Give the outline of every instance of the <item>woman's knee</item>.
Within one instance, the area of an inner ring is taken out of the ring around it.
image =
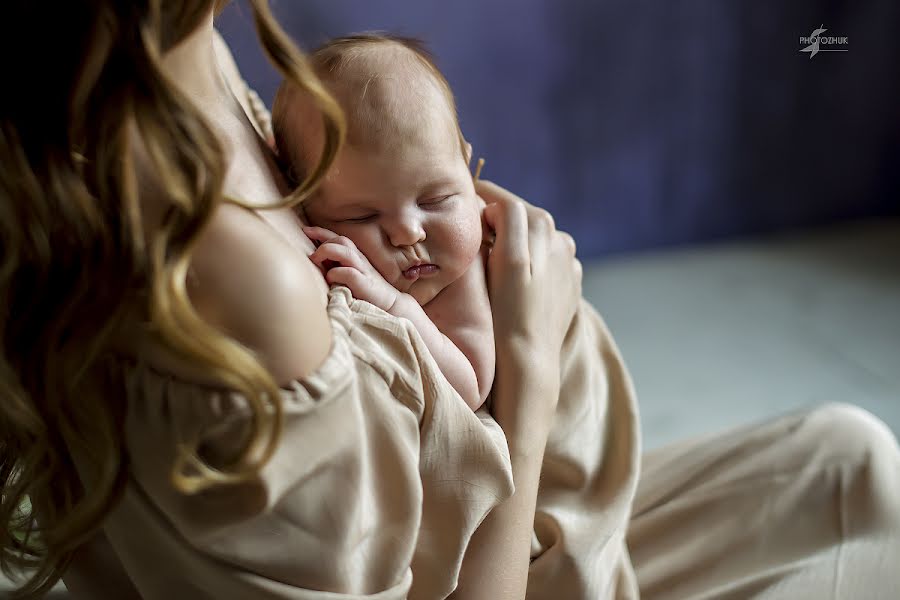
[[[892,431],[879,419],[864,409],[848,404],[835,403],[823,406],[809,413],[806,420],[818,455],[818,461],[824,472],[840,473],[838,490],[841,500],[841,513],[848,529],[858,533],[871,532],[890,535],[900,534],[900,448]]]
[[[830,403],[814,409],[806,416],[804,424],[811,439],[815,440],[820,452],[830,457],[832,462],[852,462],[867,463],[874,459],[900,461],[900,452],[896,438],[889,428],[875,415],[855,405],[843,403]]]

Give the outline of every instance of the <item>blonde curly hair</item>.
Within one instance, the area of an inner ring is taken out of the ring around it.
[[[17,594],[24,597],[41,596],[59,580],[78,546],[94,533],[117,500],[127,476],[121,385],[103,368],[113,340],[135,313],[151,324],[153,331],[175,354],[207,371],[246,396],[254,415],[252,432],[236,461],[214,466],[201,459],[195,440],[185,440],[172,475],[173,484],[185,494],[241,480],[256,472],[272,453],[280,435],[281,413],[279,389],[269,373],[248,349],[203,321],[187,298],[186,279],[192,248],[222,201],[226,165],[221,146],[197,109],[162,72],[161,55],[196,29],[220,2],[212,0],[76,0],[54,4],[49,20],[46,5],[28,0],[13,0],[5,4],[0,45],[8,91],[0,96],[0,435],[0,566],[7,575],[28,574]],[[345,133],[342,112],[273,17],[265,0],[250,0],[261,45],[284,76],[312,98],[320,110],[326,133],[319,163],[280,208],[300,203],[316,186],[332,162]],[[159,229],[145,234],[132,146],[136,137],[142,143],[158,186],[168,194],[168,210]],[[30,47],[26,61],[12,59]],[[87,458],[75,466],[72,454]]]

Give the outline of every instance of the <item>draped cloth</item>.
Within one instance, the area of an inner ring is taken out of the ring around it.
[[[206,457],[227,457],[247,432],[252,417],[244,398],[237,393],[182,381],[137,361],[118,359],[109,367],[119,375],[127,402],[126,437],[131,476],[126,491],[104,526],[105,535],[124,570],[144,598],[444,598],[454,590],[466,545],[485,515],[513,492],[508,450],[502,430],[486,411],[472,412],[443,376],[412,324],[352,297],[347,287],[331,288],[328,309],[334,344],[324,363],[314,373],[281,391],[286,421],[278,450],[253,481],[186,496],[173,488],[171,474],[179,443],[200,439]],[[604,325],[589,304],[582,302],[564,341],[561,395],[553,432],[545,454],[533,542],[530,593],[539,598],[567,584],[566,598],[610,597],[634,582],[623,539],[638,476],[639,438],[631,384]]]
[[[108,521],[105,533],[132,580],[146,598],[320,598],[323,590],[332,598],[444,598],[454,589],[466,544],[486,513],[514,490],[503,431],[485,411],[472,412],[445,379],[412,324],[353,298],[346,287],[331,288],[328,309],[334,344],[323,366],[283,391],[285,426],[279,450],[254,481],[190,496],[175,491],[170,480],[177,444],[200,438],[207,456],[227,456],[249,426],[250,413],[241,395],[178,380],[141,363],[119,362],[128,404],[126,437],[132,474],[125,496]],[[623,540],[638,476],[639,442],[637,420],[630,381],[604,325],[588,303],[582,302],[564,341],[560,400],[543,467],[532,552],[533,558],[529,588],[536,597],[557,592],[562,581],[570,598],[610,596],[632,577]]]
[[[208,456],[226,456],[245,432],[251,417],[239,394],[181,381],[135,361],[116,360],[127,404],[126,437],[131,470],[126,493],[104,524],[105,540],[120,563],[120,567],[144,599],[180,598],[337,600],[360,599],[445,599],[454,589],[467,543],[485,515],[513,492],[508,452],[502,431],[486,412],[473,413],[444,378],[413,326],[335,287],[328,293],[334,343],[329,356],[316,372],[284,389],[285,428],[278,452],[253,481],[194,495],[177,493],[169,480],[178,442],[200,438]],[[583,302],[566,336],[562,356],[561,395],[543,465],[534,527],[527,599],[698,598],[900,598],[900,451],[891,432],[873,416],[853,406],[831,405],[713,436],[687,441],[641,456],[634,396],[627,372],[601,318]],[[92,597],[105,598],[102,580]],[[75,561],[71,569],[98,568]]]

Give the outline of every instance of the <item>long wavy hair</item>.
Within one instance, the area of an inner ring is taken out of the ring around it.
[[[78,546],[95,532],[123,489],[127,471],[121,393],[97,393],[98,389],[116,390],[104,367],[113,340],[136,310],[173,352],[212,374],[246,396],[254,414],[253,427],[240,454],[233,463],[210,465],[201,458],[196,441],[185,440],[172,473],[173,484],[186,494],[244,479],[257,471],[271,455],[280,435],[281,410],[278,386],[252,352],[202,320],[188,299],[186,281],[192,248],[223,199],[225,160],[221,146],[198,110],[162,73],[161,55],[195,30],[221,0],[71,0],[47,5],[31,0],[6,1],[0,27],[0,53],[5,91],[0,96],[0,430],[0,565],[7,575],[26,576],[17,594],[27,597],[42,595],[59,580]],[[265,0],[249,0],[258,34],[267,55],[285,77],[312,97],[321,112],[326,134],[319,162],[281,208],[299,203],[315,188],[337,153],[344,131],[342,112],[274,19]],[[132,152],[136,139],[146,152],[151,172],[168,195],[168,210],[160,228],[146,234],[139,199],[138,174]],[[79,455],[78,472],[71,454]]]

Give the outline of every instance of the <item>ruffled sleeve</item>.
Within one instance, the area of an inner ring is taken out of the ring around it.
[[[185,383],[138,363],[121,364],[127,404],[126,432],[131,478],[123,498],[107,521],[105,532],[131,579],[145,598],[294,598],[298,599],[401,598],[444,598],[454,589],[465,546],[487,512],[512,493],[511,470],[503,432],[486,413],[473,414],[443,376],[412,325],[351,297],[345,287],[331,290],[328,309],[333,331],[333,347],[324,364],[313,374],[282,391],[286,425],[277,452],[253,481],[188,496],[173,489],[170,477],[177,446],[187,440],[200,438],[211,452],[227,453],[240,440],[250,418],[245,400],[236,393]]]

